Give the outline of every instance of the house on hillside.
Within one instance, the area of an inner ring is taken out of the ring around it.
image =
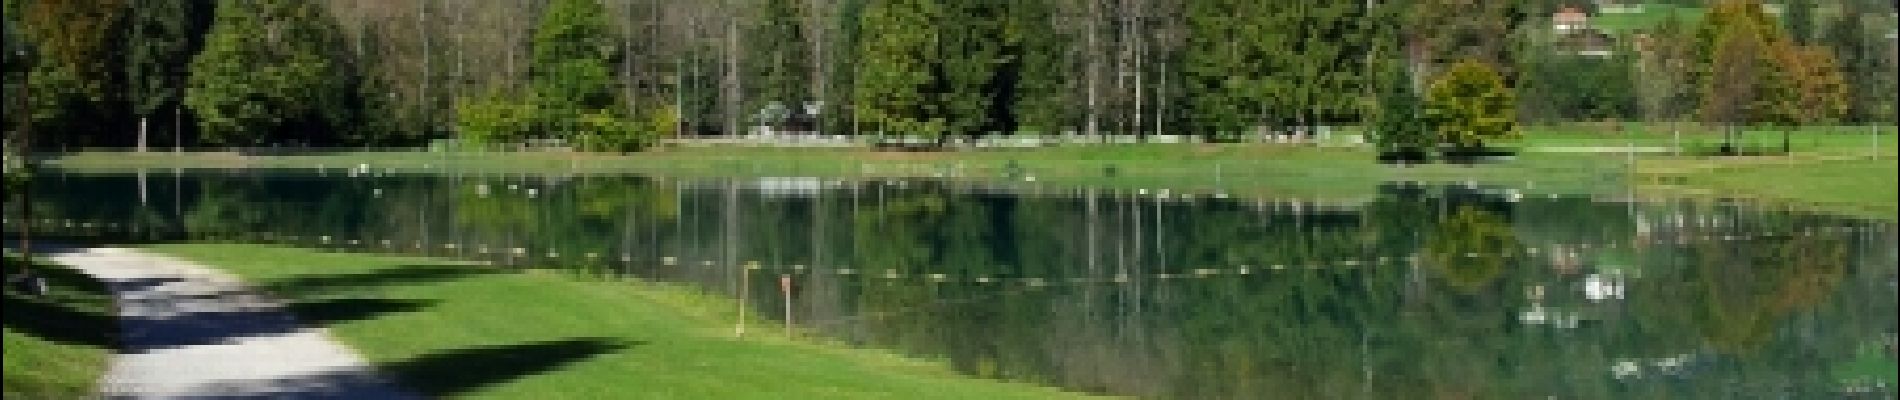
[[[1558,35],[1564,35],[1580,31],[1587,30],[1591,28],[1589,15],[1582,10],[1578,8],[1570,6],[1566,6],[1552,15],[1552,28]]]
[[[1577,7],[1567,6],[1552,14],[1553,47],[1555,51],[1565,54],[1594,57],[1608,57],[1614,55],[1615,38],[1590,24],[1591,17],[1588,13]]]
[[[1645,5],[1641,3],[1630,4],[1617,0],[1596,0],[1597,11],[1602,14],[1640,14],[1645,12]]]

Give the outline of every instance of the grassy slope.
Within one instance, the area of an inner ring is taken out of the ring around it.
[[[1625,123],[1616,125],[1592,123],[1528,128],[1521,145],[1530,146],[1623,146],[1627,143],[1642,147],[1669,147],[1679,145],[1691,149],[1713,149],[1724,139],[1719,131],[1693,123],[1674,124],[1662,123]],[[1865,152],[1877,143],[1873,136],[1876,127],[1854,126],[1831,127],[1817,126],[1796,128],[1787,131],[1792,149],[1797,152]],[[1753,128],[1741,132],[1737,138],[1739,144],[1752,148],[1779,149],[1784,131],[1768,128]],[[1878,128],[1882,137],[1879,144],[1890,151],[1895,144],[1895,132],[1892,127]]]
[[[4,339],[4,399],[72,399],[93,397],[111,351],[116,326],[112,317],[112,302],[102,283],[67,269],[39,265],[37,271],[48,278],[49,295],[41,297],[26,296],[9,283],[6,290],[4,311],[0,315],[5,320]],[[6,275],[12,277],[21,266],[10,255],[7,259]]]
[[[1668,18],[1673,15],[1686,25],[1698,22],[1707,10],[1701,7],[1685,7],[1663,4],[1644,4],[1642,13],[1612,14],[1600,14],[1594,15],[1594,25],[1606,30],[1620,33],[1649,28],[1660,25]]]
[[[879,351],[786,339],[759,320],[751,337],[732,338],[733,303],[677,286],[635,282],[599,282],[551,272],[496,273],[478,266],[459,266],[424,259],[316,252],[310,250],[240,245],[162,244],[155,249],[223,268],[295,301],[335,304],[401,303],[421,306],[413,310],[332,310],[325,314],[356,315],[352,318],[328,318],[331,332],[406,383],[435,395],[534,399],[616,397],[661,398],[830,398],[1049,398],[1075,395],[1039,386],[962,377],[936,363],[908,359]]]
[[[1863,216],[1892,219],[1900,212],[1895,201],[1900,198],[1900,169],[1891,158],[1880,159],[1820,157],[1755,157],[1736,160],[1676,159],[1657,159],[1645,161],[1640,168],[1648,174],[1668,181],[1674,188],[1728,195],[1740,195],[1778,201],[1801,203],[1827,210]]]

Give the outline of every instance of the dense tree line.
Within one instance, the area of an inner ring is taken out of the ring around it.
[[[7,0],[6,7],[7,128],[13,141],[30,127],[37,146],[412,145],[447,137],[495,144],[547,138],[594,150],[635,150],[662,136],[779,132],[906,135],[939,139],[996,134],[1191,134],[1221,141],[1403,120],[1380,114],[1409,108],[1401,97],[1429,107],[1428,92],[1453,66],[1476,62],[1495,75],[1513,101],[1503,118],[1525,123],[1609,120],[1700,121],[1718,124],[1805,124],[1891,121],[1893,114],[1892,2],[1787,0],[1770,14],[1755,0],[1657,2],[1708,9],[1704,18],[1674,18],[1654,26],[1578,39],[1552,32],[1551,15],[1570,1],[1475,2],[1452,0],[1285,1],[1177,0],[730,0],[686,2],[659,0],[284,0],[254,1],[182,0],[148,4],[117,0]],[[1612,50],[1608,56],[1586,55],[1575,46]]]

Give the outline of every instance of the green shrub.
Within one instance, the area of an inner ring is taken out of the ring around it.
[[[484,97],[463,99],[456,107],[458,129],[463,139],[480,144],[510,143],[531,137],[535,129],[537,117],[535,107],[527,103],[512,100],[499,95],[492,95]]]

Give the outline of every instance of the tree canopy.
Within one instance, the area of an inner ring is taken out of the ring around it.
[[[192,61],[190,83],[184,101],[199,116],[201,133],[209,142],[238,145],[257,145],[274,143],[333,144],[337,137],[334,132],[353,130],[356,80],[348,60],[340,32],[324,9],[313,3],[288,0],[228,0],[220,3],[203,51]]]
[[[415,145],[427,140],[462,138],[481,141],[547,139],[590,150],[634,150],[664,134],[744,136],[767,129],[800,133],[901,135],[935,139],[1023,133],[1097,135],[1191,135],[1210,140],[1253,140],[1269,135],[1317,135],[1331,127],[1376,125],[1382,116],[1388,71],[1400,71],[1423,98],[1432,82],[1463,60],[1483,61],[1518,96],[1513,119],[1542,125],[1611,119],[1677,120],[1695,118],[1714,125],[1865,123],[1893,115],[1894,56],[1884,37],[1895,23],[1890,2],[1857,0],[1828,4],[1800,1],[1778,17],[1759,0],[1677,1],[1654,7],[1671,15],[1625,19],[1621,26],[1576,30],[1554,28],[1550,16],[1567,5],[1560,1],[1395,0],[1374,2],[1191,0],[733,0],[690,2],[663,0],[310,1],[305,3],[186,0],[150,4],[120,0],[7,1],[10,34],[34,54],[10,54],[9,69],[33,96],[8,117],[9,129],[37,128],[39,146],[129,146],[148,118],[160,130],[179,125],[184,145]]]
[[[1752,125],[1770,125],[1787,126],[1831,122],[1850,114],[1852,98],[1841,67],[1828,49],[1804,45],[1790,39],[1786,29],[1762,9],[1760,3],[1752,0],[1724,0],[1716,5],[1696,32],[1697,38],[1712,46],[1706,59],[1698,59],[1706,72],[1701,76],[1702,94],[1700,113],[1704,122],[1729,127]],[[1788,140],[1784,129],[1783,150],[1788,148]]]
[[[1485,62],[1471,59],[1452,66],[1433,82],[1428,91],[1425,108],[1426,118],[1435,130],[1440,142],[1463,148],[1481,148],[1488,141],[1513,138],[1518,134],[1514,113],[1516,106],[1515,95],[1495,69]]]

